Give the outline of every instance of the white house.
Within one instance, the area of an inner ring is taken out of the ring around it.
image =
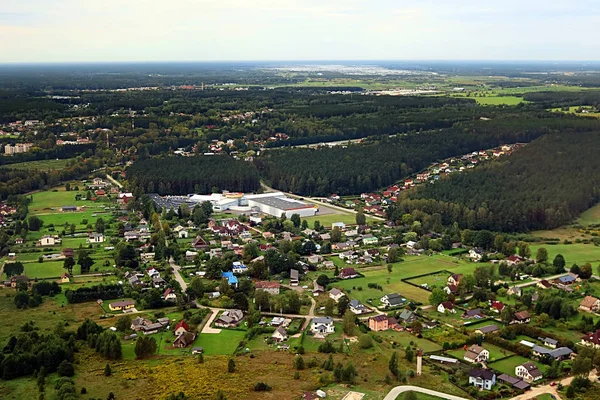
[[[106,241],[106,237],[103,234],[99,233],[93,233],[91,234],[90,234],[87,240],[87,242],[91,244],[98,243],[103,243]]]
[[[169,301],[175,301],[177,300],[177,296],[174,290],[170,288],[167,288],[163,295],[164,300]]]
[[[232,272],[235,274],[242,274],[248,272],[248,268],[245,265],[238,261],[234,262],[233,261]]]
[[[335,301],[336,302],[338,302],[341,298],[345,296],[345,295],[341,290],[334,288],[329,291],[329,297]]]
[[[48,235],[44,235],[37,243],[38,246],[53,246],[61,243],[61,239],[59,237],[55,236]]]
[[[517,376],[530,383],[539,380],[543,378],[543,374],[541,370],[532,362],[526,362],[525,364],[519,365],[515,368],[515,373]]]
[[[178,238],[188,238],[188,234],[189,235],[187,230],[182,230],[178,232]]]
[[[490,390],[492,389],[496,382],[496,376],[493,371],[484,369],[477,368],[470,371],[469,378],[469,384],[481,389]]]
[[[317,317],[313,319],[311,325],[311,331],[315,334],[325,335],[330,334],[335,332],[334,320],[330,317]]]
[[[437,311],[441,313],[449,312],[450,313],[456,313],[456,311],[453,304],[449,301],[447,301],[439,304],[437,308]]]
[[[478,363],[486,361],[489,359],[489,351],[482,347],[477,345],[471,345],[464,355],[464,360],[473,363]]]
[[[279,326],[272,335],[271,338],[273,341],[278,342],[286,341],[288,338],[287,332],[285,328],[283,326]]]

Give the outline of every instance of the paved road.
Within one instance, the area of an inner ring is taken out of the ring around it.
[[[407,385],[402,386],[397,386],[391,389],[391,390],[386,396],[383,400],[394,400],[401,394],[405,392],[412,391],[439,397],[444,399],[455,400],[468,400],[465,398],[459,397],[436,391],[415,386]]]
[[[106,178],[112,182],[114,184],[120,188],[123,188],[123,185],[119,182],[113,178],[108,174],[106,174]]]
[[[534,399],[538,396],[545,394],[550,394],[556,397],[555,398],[560,400],[561,398],[557,390],[557,386],[552,386],[548,385],[534,387],[530,390],[519,396],[513,398],[512,400],[525,400]],[[592,370],[589,375],[589,379],[593,382],[598,380],[598,370]],[[569,385],[575,377],[569,377],[557,382],[565,386]]]

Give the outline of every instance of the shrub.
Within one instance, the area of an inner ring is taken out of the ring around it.
[[[267,384],[263,382],[259,382],[254,385],[254,391],[258,392],[263,391],[271,391],[272,388]]]

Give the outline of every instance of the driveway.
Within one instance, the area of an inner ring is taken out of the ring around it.
[[[419,387],[408,385],[399,386],[392,388],[390,392],[386,396],[383,400],[394,400],[401,394],[405,392],[412,391],[421,393],[426,394],[432,396],[436,396],[444,399],[455,400],[468,400],[465,398],[459,397],[436,391]]]

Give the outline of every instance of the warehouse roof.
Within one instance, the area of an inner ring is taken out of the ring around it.
[[[313,208],[314,206],[295,200],[287,198],[273,197],[267,197],[263,198],[257,198],[251,199],[251,201],[284,210],[302,209],[309,208]]]

